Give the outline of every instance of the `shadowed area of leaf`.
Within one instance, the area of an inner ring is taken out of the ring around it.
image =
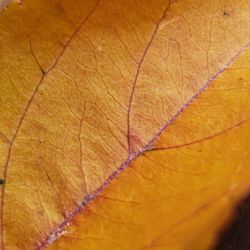
[[[234,220],[232,225],[229,226],[229,228],[225,230],[224,234],[221,235],[221,238],[216,250],[249,250],[250,248],[250,197],[249,197],[244,201],[242,203],[236,211],[236,216]]]

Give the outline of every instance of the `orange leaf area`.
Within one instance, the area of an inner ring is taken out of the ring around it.
[[[0,12],[0,121],[1,208],[1,249],[39,249],[46,247],[53,249],[176,249],[210,249],[214,246],[220,230],[231,217],[235,206],[249,192],[250,132],[249,118],[250,110],[250,49],[250,5],[245,1],[212,1],[208,0],[144,1],[79,0],[75,1],[57,0],[37,1],[27,0],[19,4],[15,2]]]

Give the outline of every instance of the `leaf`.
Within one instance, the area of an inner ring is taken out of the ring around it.
[[[159,0],[151,2],[147,1],[34,1],[30,0],[21,4],[12,4],[0,13],[0,36],[2,44],[0,48],[1,90],[0,130],[2,178],[1,215],[2,249],[25,249],[42,248],[53,242],[49,247],[57,249],[208,249],[215,243],[218,233],[232,215],[233,208],[249,191],[249,91],[250,6],[244,1],[207,1],[183,0],[167,2]],[[52,242],[62,234],[61,239]]]

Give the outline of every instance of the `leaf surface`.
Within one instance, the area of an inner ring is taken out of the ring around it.
[[[0,131],[1,152],[0,161],[3,180],[1,198],[1,236],[3,249],[32,249],[46,246],[67,230],[66,234],[50,246],[55,249],[151,249],[208,249],[214,243],[218,231],[230,216],[235,205],[249,191],[249,123],[249,81],[250,5],[245,1],[198,1],[193,0],[165,1],[60,1],[30,1],[10,5],[0,13],[0,66],[1,90]],[[69,229],[64,227],[71,222]]]
[[[96,199],[91,202],[74,218],[69,227],[60,226],[53,236],[62,234],[61,238],[53,243],[49,249],[188,249],[212,249],[217,241],[221,230],[232,216],[234,207],[249,191],[249,181],[250,175],[249,162],[250,158],[249,151],[250,144],[249,139],[250,130],[249,117],[249,98],[250,76],[249,71],[250,49],[245,54],[212,83],[210,87],[203,93],[161,134],[160,138],[151,149],[139,156],[133,161],[129,163],[129,167],[102,192]]]

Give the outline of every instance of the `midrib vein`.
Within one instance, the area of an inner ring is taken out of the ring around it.
[[[130,166],[132,162],[145,153],[150,150],[159,138],[163,132],[165,132],[168,127],[180,116],[182,112],[188,108],[211,84],[214,80],[218,77],[242,54],[249,48],[250,44],[250,39],[243,47],[239,49],[235,55],[221,68],[204,83],[199,89],[188,101],[184,103],[171,119],[169,119],[159,131],[152,138],[146,145],[136,152],[130,153],[127,159],[121,164],[119,168],[112,173],[94,192],[86,196],[79,206],[69,214],[61,224],[51,232],[49,236],[43,241],[40,244],[37,248],[37,250],[40,250],[59,238],[63,229],[73,220],[75,216],[81,212],[86,206],[88,204],[100,195],[109,184],[123,172],[126,168]],[[161,21],[157,25],[156,30],[164,18],[161,18]],[[149,43],[152,43],[152,39],[150,39]],[[136,83],[136,78],[139,76],[136,76],[134,83]],[[134,86],[131,91],[134,92]],[[154,37],[157,35],[153,32]],[[148,45],[146,48],[148,52]],[[144,57],[146,56],[144,52]],[[133,93],[130,94],[133,95]]]

